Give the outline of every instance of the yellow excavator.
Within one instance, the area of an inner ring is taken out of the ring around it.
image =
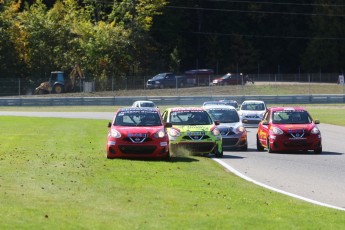
[[[51,72],[50,76],[49,81],[41,83],[35,90],[35,94],[41,94],[54,93],[58,94],[66,92],[71,92],[74,88],[76,84],[76,80],[79,79],[83,80],[85,78],[84,74],[79,65],[75,65],[68,77],[67,77],[63,71],[55,71]]]

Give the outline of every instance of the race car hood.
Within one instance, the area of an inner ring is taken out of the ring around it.
[[[275,126],[279,127],[282,131],[286,132],[300,130],[304,130],[309,132],[315,125],[313,124],[282,124],[278,125]]]
[[[149,136],[154,134],[160,130],[163,129],[163,126],[155,126],[145,127],[141,126],[135,127],[117,126],[113,128],[115,129],[123,135],[129,136],[127,135],[130,134],[146,134]]]
[[[184,126],[173,125],[173,128],[179,129],[181,132],[198,131],[211,131],[211,129],[215,126],[213,125],[182,125]]]

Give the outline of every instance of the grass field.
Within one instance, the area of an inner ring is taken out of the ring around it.
[[[247,182],[228,172],[215,162],[205,157],[194,157],[188,156],[175,158],[171,161],[107,160],[105,154],[105,145],[107,132],[106,121],[77,119],[34,118],[20,117],[0,117],[0,193],[1,229],[215,229],[344,229],[345,212],[317,206],[270,191]],[[345,111],[343,106],[332,106],[314,105],[308,107],[314,118],[320,119],[322,123],[340,123],[345,125],[341,119]],[[35,111],[114,111],[114,107],[52,108],[29,108]],[[11,110],[21,110],[28,111],[28,108],[11,108]],[[0,110],[7,110],[3,106]]]

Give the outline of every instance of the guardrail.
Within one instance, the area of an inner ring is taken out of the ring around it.
[[[209,101],[227,99],[235,100],[239,103],[241,103],[245,100],[262,100],[269,104],[330,104],[345,103],[345,95],[337,94],[333,95],[288,95],[282,96],[264,95],[232,96],[226,96],[222,95],[214,96],[170,96],[162,97],[148,96],[126,97],[66,97],[28,98],[24,97],[14,98],[0,98],[0,106],[130,106],[135,100],[149,100],[153,101],[158,105],[202,105],[204,101]]]

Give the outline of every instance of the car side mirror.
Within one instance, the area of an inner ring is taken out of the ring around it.
[[[166,123],[165,123],[164,127],[169,128],[173,127],[172,126],[172,123],[168,122]]]
[[[111,122],[108,122],[108,128],[112,127],[111,126]]]
[[[317,118],[315,121],[314,119],[314,124],[320,124],[320,122]]]
[[[220,121],[216,120],[215,122],[214,120],[214,123],[217,127],[220,123]]]
[[[263,120],[262,123],[262,125],[269,125],[269,122],[267,120]]]

